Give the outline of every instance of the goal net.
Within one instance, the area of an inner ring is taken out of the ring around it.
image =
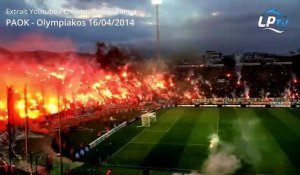
[[[150,127],[151,123],[152,122],[156,122],[156,113],[154,112],[150,113],[146,113],[142,115],[141,114],[141,118],[142,126],[145,127]]]

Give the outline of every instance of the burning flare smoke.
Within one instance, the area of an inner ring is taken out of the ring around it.
[[[203,174],[208,175],[223,175],[232,174],[241,166],[241,162],[240,161],[232,152],[232,146],[229,145],[224,143],[220,140],[218,135],[214,133],[214,134],[210,135],[210,142],[209,149],[210,153],[202,168],[202,170]]]
[[[15,91],[14,97],[16,106],[16,114],[21,118],[25,118],[24,86],[27,85],[28,116],[32,119],[38,119],[46,115],[50,115],[65,110],[69,110],[85,107],[92,107],[109,104],[119,104],[134,105],[141,101],[153,100],[158,93],[161,98],[167,98],[171,95],[174,84],[171,76],[163,71],[150,72],[144,71],[135,71],[130,63],[123,66],[118,66],[115,70],[100,68],[94,57],[82,56],[75,54],[67,54],[51,55],[50,53],[47,59],[37,59],[32,57],[8,59],[7,57],[0,57],[0,92],[6,92],[6,87],[12,85]],[[4,121],[7,117],[6,101],[6,97],[5,93],[0,93],[0,120]],[[146,66],[142,62],[140,66]]]

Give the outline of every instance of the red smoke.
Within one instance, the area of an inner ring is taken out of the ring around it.
[[[38,51],[40,52],[26,52],[8,53],[0,54],[0,120],[6,120],[6,87],[12,85],[15,91],[15,109],[18,116],[22,118],[25,116],[24,88],[25,84],[27,85],[28,107],[28,114],[31,119],[37,119],[45,115],[56,113],[63,110],[114,103],[135,104],[141,101],[151,100],[157,95],[167,98],[171,95],[170,91],[174,86],[171,77],[164,73],[145,73],[129,71],[130,63],[113,71],[106,69],[100,69],[95,56],[90,54],[82,55],[71,53],[55,53]],[[38,34],[30,34],[20,38],[21,40],[8,44],[15,50],[41,50],[45,49],[59,51],[73,49],[71,40],[55,38]],[[60,105],[58,107],[58,98]]]

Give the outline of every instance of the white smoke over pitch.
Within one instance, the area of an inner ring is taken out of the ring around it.
[[[234,173],[237,169],[241,167],[241,162],[237,156],[233,154],[233,146],[230,145],[226,143],[222,142],[217,134],[213,134],[209,137],[210,139],[210,144],[209,148],[210,154],[205,162],[203,166],[202,171],[205,175],[225,175]]]

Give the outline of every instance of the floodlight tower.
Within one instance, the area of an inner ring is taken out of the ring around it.
[[[157,41],[156,46],[156,59],[159,60],[160,58],[160,36],[159,25],[160,27],[159,22],[159,7],[162,3],[162,0],[152,0],[152,4],[155,5],[156,11],[156,36],[157,38],[156,43]]]

